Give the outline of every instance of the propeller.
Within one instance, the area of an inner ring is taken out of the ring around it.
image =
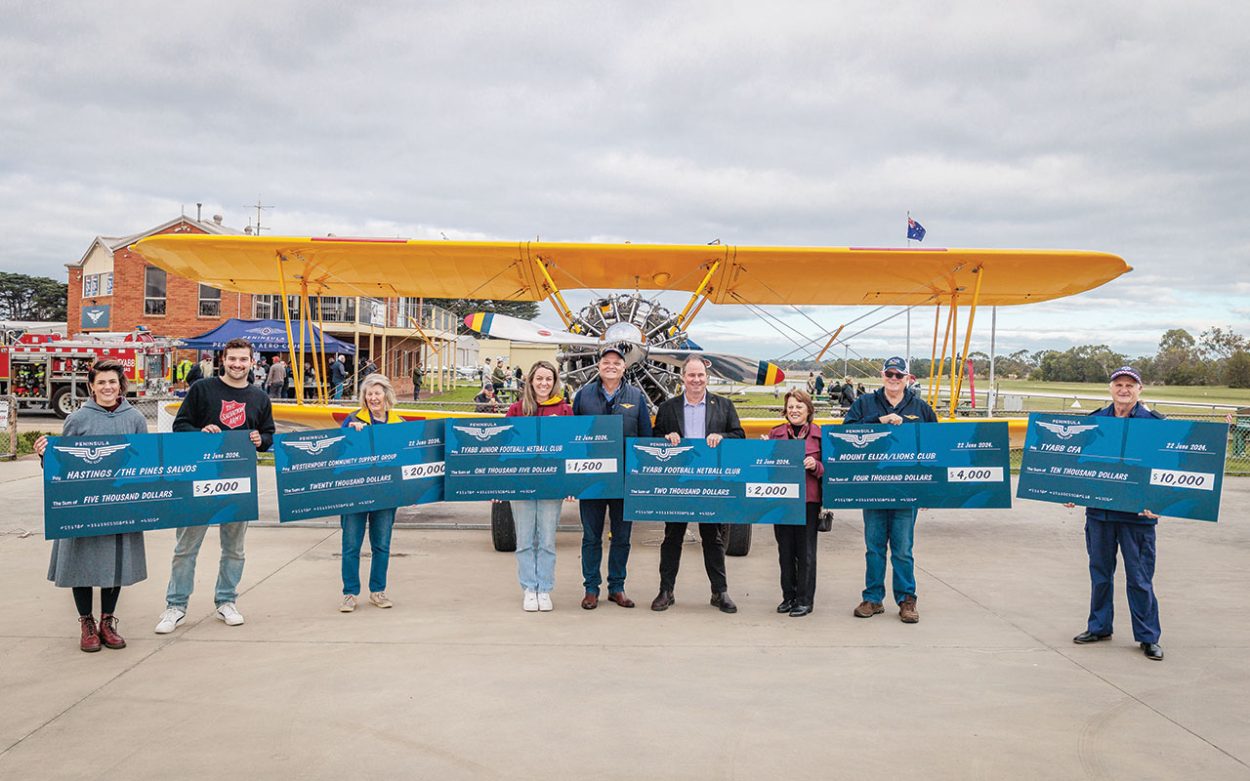
[[[597,351],[607,345],[620,346],[628,365],[649,360],[677,371],[688,356],[697,355],[706,361],[710,375],[734,382],[768,386],[779,384],[785,379],[785,373],[779,366],[767,361],[757,361],[743,357],[694,349],[649,348],[640,329],[628,322],[617,322],[608,327],[602,339],[565,330],[553,329],[522,319],[491,313],[473,313],[464,318],[465,327],[484,335],[507,340],[543,344],[592,347]]]

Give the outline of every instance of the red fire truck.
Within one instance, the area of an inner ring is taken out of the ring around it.
[[[175,350],[175,342],[155,338],[145,330],[126,334],[76,335],[72,340],[55,333],[38,333],[19,328],[0,331],[0,395],[12,394],[22,409],[50,409],[63,419],[87,398],[87,372],[94,360],[106,358],[118,360],[124,365],[129,383],[129,397],[166,394],[169,390]]]

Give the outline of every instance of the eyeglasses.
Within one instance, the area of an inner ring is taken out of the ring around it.
[[[901,379],[905,379],[907,375],[900,373],[892,371],[887,371],[883,373],[885,378],[898,380]]]

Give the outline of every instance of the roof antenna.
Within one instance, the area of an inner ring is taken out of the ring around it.
[[[202,202],[197,202],[196,207],[197,205],[197,213],[196,222],[200,222],[202,218]]]
[[[720,245],[721,243],[720,237],[708,242],[709,247],[710,246],[715,245]]]
[[[262,202],[259,193],[256,204],[246,205],[242,208],[256,208],[256,223],[254,227],[254,231],[255,235],[259,236],[261,232],[261,223],[262,211],[265,210],[275,208],[273,205],[264,205]]]

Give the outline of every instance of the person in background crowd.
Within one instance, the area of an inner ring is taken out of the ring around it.
[[[856,394],[857,398],[863,395],[867,392],[864,385],[861,381],[857,386],[856,390]]]
[[[894,598],[899,607],[900,620],[906,623],[916,623],[919,619],[916,603],[913,546],[917,509],[913,507],[863,509],[866,566],[865,585],[861,603],[852,611],[856,617],[867,618],[883,612],[884,584],[887,544],[893,571],[892,589]],[[844,425],[860,423],[900,425],[905,422],[936,423],[937,419],[932,409],[909,385],[915,378],[910,374],[907,363],[902,357],[891,357],[884,362],[882,369],[883,388],[859,398],[851,405],[843,420]]]
[[[199,363],[201,378],[209,378],[215,376],[214,364],[211,353],[202,353]]]
[[[127,645],[117,630],[116,607],[122,588],[147,579],[143,532],[54,539],[47,578],[59,587],[70,588],[79,614],[81,652],[98,652],[102,646],[119,650]],[[88,400],[65,419],[62,433],[64,437],[102,436],[147,433],[147,425],[143,414],[125,399],[127,380],[124,367],[118,360],[106,359],[96,361],[88,371]],[[98,625],[93,618],[93,590],[96,586],[100,589],[101,615]],[[34,451],[42,459],[47,451],[47,436],[39,436],[34,443]]]
[[[854,402],[856,398],[856,393],[854,385],[848,376],[843,381],[841,387],[839,405],[848,409]]]
[[[782,600],[777,607],[777,613],[787,613],[792,617],[803,617],[813,612],[817,567],[817,535],[822,495],[822,478],[824,471],[821,455],[821,430],[819,425],[814,423],[814,407],[811,397],[802,390],[794,389],[787,393],[784,402],[785,422],[770,431],[768,437],[775,440],[793,439],[803,441],[805,449],[803,464],[806,480],[805,524],[800,526],[777,524],[773,527],[778,546]]]
[[[413,401],[419,400],[422,386],[423,375],[422,368],[420,363],[414,363],[411,372],[411,378],[413,389]]]
[[[683,394],[667,400],[658,406],[654,430],[654,435],[667,438],[670,444],[677,445],[683,439],[705,439],[709,447],[717,447],[724,438],[745,438],[734,404],[727,398],[708,393],[706,364],[703,358],[695,354],[688,356],[682,366]],[[728,530],[725,524],[699,523],[699,532],[702,544],[704,563],[711,589],[710,604],[725,613],[735,613],[738,608],[728,594],[725,564],[725,547]],[[674,589],[688,523],[665,523],[664,539],[661,545],[659,593],[650,605],[652,610],[663,611],[675,604]]]
[[[551,594],[554,588],[556,555],[555,540],[561,507],[561,499],[544,500],[513,500],[511,506],[515,529],[518,579],[523,590],[523,609],[528,612],[553,610]],[[556,368],[552,363],[540,360],[532,365],[520,400],[510,405],[506,413],[508,417],[531,416],[565,416],[573,414],[573,409],[563,398]]]
[[[330,363],[329,378],[333,391],[333,398],[336,400],[342,400],[344,387],[348,374],[346,368],[344,355],[340,354]]]
[[[311,361],[305,364],[304,373],[304,397],[306,400],[315,398],[316,394],[316,376],[313,364]]]
[[[191,365],[186,374],[186,381],[188,388],[196,382],[203,378],[200,362],[196,362]]]
[[[815,373],[809,373],[806,385],[806,392],[810,395],[815,392]]]
[[[266,383],[268,372],[268,367],[262,356],[253,364],[252,377],[252,383],[263,387]]]
[[[1114,602],[1113,598],[1117,548],[1124,563],[1126,587],[1134,639],[1149,660],[1160,661],[1164,655],[1159,642],[1161,634],[1158,600],[1152,587],[1156,561],[1156,527],[1159,516],[1148,509],[1138,513],[1091,507],[1086,509],[1085,533],[1091,583],[1090,610],[1086,630],[1072,639],[1075,644],[1088,644],[1111,638],[1113,630]],[[1140,373],[1130,365],[1114,370],[1110,376],[1111,404],[1089,414],[1096,416],[1147,419],[1163,419],[1163,415],[1147,408],[1140,402],[1142,383]]]
[[[251,444],[259,451],[269,450],[275,430],[270,399],[249,381],[253,351],[251,345],[246,339],[233,339],[226,344],[223,356],[225,370],[223,376],[209,378],[193,385],[179,409],[173,425],[173,431],[202,431],[206,433],[220,433],[227,430],[248,430]],[[167,607],[160,617],[154,631],[158,634],[170,634],[184,618],[193,588],[196,560],[208,526],[178,527],[167,595]],[[248,522],[234,522],[219,525],[221,552],[215,595],[216,617],[232,627],[244,624],[244,618],[237,608],[237,589],[244,567],[244,542]]]
[[[491,375],[491,382],[494,388],[496,395],[506,386],[507,380],[507,375],[502,355],[497,358],[494,369]]]
[[[632,523],[624,520],[623,499],[582,499],[578,505],[583,531],[581,555],[585,594],[581,603],[582,609],[591,610],[597,608],[602,580],[603,534],[605,517],[609,517],[610,543],[607,578],[609,600],[624,608],[633,608],[636,604],[624,593],[628,559],[631,546]],[[620,347],[608,345],[600,350],[597,377],[579,390],[573,401],[574,415],[621,415],[624,437],[651,437],[652,423],[646,396],[639,387],[623,382],[626,366],[624,355]]]
[[[287,377],[287,366],[280,354],[275,356],[268,372],[266,384],[268,395],[271,399],[278,399],[282,398],[284,388]]]
[[[817,373],[814,384],[814,390],[813,399],[817,398],[822,395],[825,387],[825,382],[822,374]]]
[[[481,413],[494,413],[498,412],[498,404],[496,400],[494,387],[490,384],[486,384],[482,388],[481,392],[475,396],[474,401],[475,405],[475,411]]]
[[[836,408],[841,404],[842,387],[840,381],[835,378],[829,386],[829,394],[831,405]]]
[[[342,598],[339,608],[340,612],[350,613],[356,609],[360,588],[360,553],[367,526],[371,550],[369,585],[369,602],[379,608],[391,608],[393,604],[386,594],[389,553],[396,508],[391,507],[362,512],[341,515],[342,541],[341,554]],[[359,431],[370,425],[402,423],[403,419],[393,409],[397,401],[395,391],[387,378],[379,374],[372,374],[365,377],[360,386],[360,394],[363,405],[342,421],[342,427]]]

